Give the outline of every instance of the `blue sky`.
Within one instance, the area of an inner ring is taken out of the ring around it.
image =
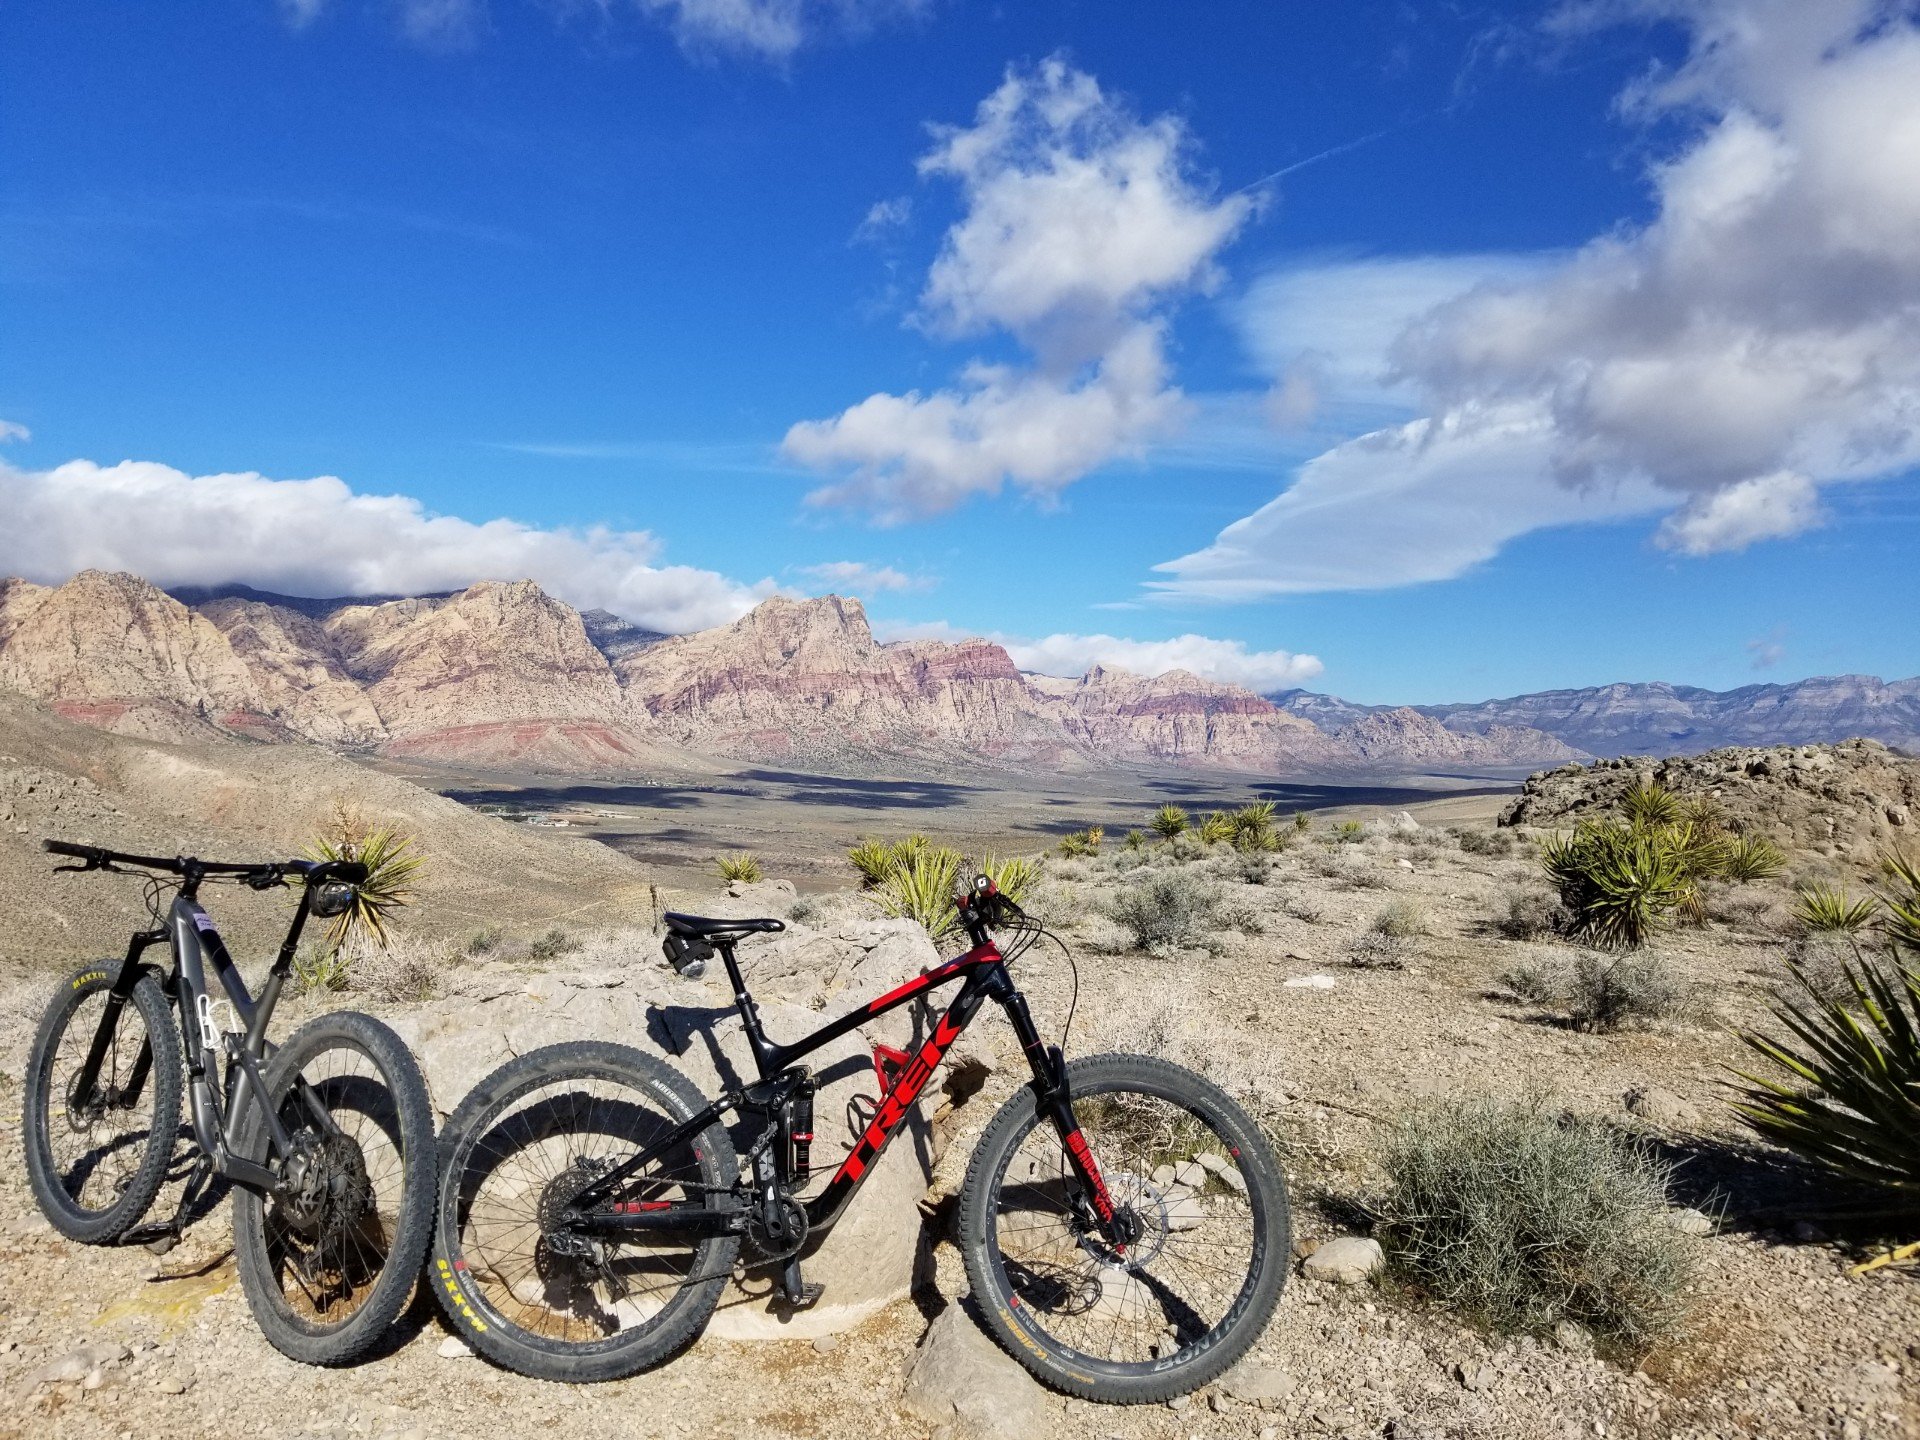
[[[87,564],[122,564],[166,583],[231,579],[310,592],[432,588],[527,572],[560,594],[672,629],[721,622],[772,588],[861,593],[885,633],[993,633],[1035,668],[1184,665],[1264,689],[1295,682],[1368,701],[1444,701],[1630,678],[1728,686],[1839,671],[1914,674],[1920,544],[1920,215],[1920,42],[1906,4],[1632,0],[1576,8],[1446,4],[977,4],[962,0],[238,0],[143,8],[73,0],[0,9],[0,503],[12,512],[0,568],[48,581]]]

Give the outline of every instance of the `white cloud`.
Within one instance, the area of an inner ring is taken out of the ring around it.
[[[278,7],[289,26],[295,29],[302,29],[317,19],[325,7],[327,0],[277,0]]]
[[[0,419],[0,443],[31,440],[31,432],[26,426],[13,422]]]
[[[1373,589],[1452,578],[1492,557],[1506,541],[1538,528],[1656,513],[1671,503],[1645,481],[1597,481],[1583,488],[1541,482],[1551,463],[1552,419],[1536,406],[1514,404],[1484,409],[1464,405],[1437,419],[1422,419],[1362,436],[1306,462],[1293,485],[1260,510],[1228,527],[1205,549],[1154,567],[1172,579],[1150,582],[1150,589],[1181,598],[1244,601],[1288,593]]]
[[[789,459],[846,478],[813,493],[814,504],[859,506],[886,522],[935,514],[1010,482],[1044,500],[1109,460],[1135,454],[1174,426],[1183,412],[1182,396],[1170,383],[1163,336],[1165,311],[1180,295],[1214,285],[1214,258],[1257,207],[1245,194],[1216,199],[1189,171],[1186,128],[1173,116],[1141,121],[1087,76],[1055,58],[1031,70],[1012,69],[967,127],[941,127],[919,171],[958,183],[965,211],[947,233],[921,296],[920,320],[931,330],[963,337],[1004,331],[1029,353],[1020,366],[971,364],[950,389],[871,396],[831,419],[796,423],[782,446]]]
[[[481,523],[431,513],[410,496],[357,494],[337,477],[276,481],[254,473],[192,476],[162,464],[130,461],[108,466],[77,460],[44,472],[0,466],[0,508],[10,519],[0,536],[0,573],[53,583],[87,567],[133,571],[161,585],[242,583],[296,595],[412,594],[458,589],[480,580],[529,578],[579,608],[603,607],[649,628],[676,633],[729,623],[774,589],[770,581],[747,586],[708,570],[657,564],[662,544],[648,532],[595,528],[545,530],[502,518]]]
[[[431,49],[458,49],[471,44],[484,26],[486,10],[485,0],[397,0],[401,30],[408,40]],[[309,0],[317,10],[319,0]]]
[[[929,589],[933,582],[927,578],[911,575],[890,566],[874,566],[858,561],[835,561],[799,568],[799,573],[812,577],[829,585],[858,594],[913,591]]]
[[[912,213],[912,201],[910,196],[900,196],[874,202],[855,231],[853,238],[856,242],[877,242],[909,224]]]
[[[1304,466],[1293,488],[1198,554],[1168,563],[1173,593],[1221,594],[1390,585],[1453,575],[1539,525],[1679,508],[1658,539],[1682,553],[1703,554],[1792,535],[1820,522],[1819,486],[1896,474],[1920,462],[1920,37],[1914,4],[1857,0],[1614,0],[1563,8],[1555,23],[1566,29],[1637,17],[1675,17],[1691,28],[1691,56],[1677,71],[1652,73],[1625,97],[1630,115],[1680,115],[1696,125],[1692,139],[1649,174],[1658,213],[1646,227],[1610,232],[1569,256],[1533,257],[1521,271],[1491,274],[1404,327],[1378,366],[1379,323],[1432,281],[1465,278],[1421,269],[1350,273],[1354,318],[1336,286],[1303,311],[1294,290],[1248,298],[1307,338],[1268,325],[1265,364],[1282,377],[1290,345],[1367,399],[1413,399],[1432,420],[1419,434],[1391,429],[1341,446]],[[1474,462],[1490,416],[1525,415],[1532,441],[1489,471]],[[1341,499],[1360,494],[1413,496],[1437,543],[1420,547],[1403,509]]]
[[[1102,634],[1084,635],[1061,633],[1035,639],[989,631],[982,637],[1002,646],[1022,671],[1076,678],[1097,665],[1153,677],[1174,670],[1185,670],[1207,679],[1264,692],[1299,685],[1322,673],[1323,663],[1315,656],[1282,650],[1250,651],[1244,642],[1187,634],[1164,640],[1144,641]],[[877,621],[872,628],[883,641],[934,639],[952,642],[977,637],[944,621],[910,624]]]
[[[1743,481],[1699,497],[1664,522],[1656,536],[1656,544],[1693,556],[1742,550],[1759,541],[1796,535],[1823,523],[1817,486],[1805,475],[1785,470]]]

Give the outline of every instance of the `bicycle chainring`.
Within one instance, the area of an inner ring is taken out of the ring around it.
[[[787,1233],[784,1239],[774,1235],[764,1212],[756,1210],[746,1219],[745,1239],[757,1254],[759,1262],[782,1261],[798,1254],[807,1242],[810,1224],[804,1205],[791,1195],[783,1195],[778,1202],[782,1224]]]

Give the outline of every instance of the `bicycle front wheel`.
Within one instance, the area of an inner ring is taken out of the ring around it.
[[[151,974],[142,975],[112,1018],[111,990],[119,962],[102,962],[81,968],[62,982],[37,1031],[26,1067],[23,1126],[29,1183],[40,1209],[63,1236],[86,1243],[107,1244],[118,1239],[142,1219],[163,1185],[180,1124],[182,1075],[180,1043],[164,993]],[[84,1090],[80,1083],[89,1053],[97,1042],[104,1047],[92,1086]]]
[[[292,1359],[314,1365],[346,1365],[371,1353],[410,1299],[430,1240],[437,1172],[433,1122],[424,1080],[411,1053],[388,1027],[363,1013],[343,1012],[319,1017],[303,1026],[272,1057],[262,1076],[270,1104],[290,1142],[273,1166],[282,1181],[272,1196],[237,1187],[234,1193],[233,1238],[240,1276],[252,1313],[269,1342]],[[266,1115],[254,1100],[242,1120],[239,1153],[269,1164]]]
[[[664,1062],[629,1047],[603,1042],[571,1042],[530,1052],[493,1072],[468,1096],[443,1131],[440,1213],[434,1248],[433,1280],[442,1305],[470,1344],[496,1362],[535,1378],[576,1383],[615,1379],[661,1363],[693,1341],[719,1302],[741,1242],[736,1235],[657,1232],[574,1240],[549,1232],[550,1221],[595,1177],[672,1133],[706,1104],[688,1081]],[[726,1204],[738,1179],[738,1160],[724,1126],[717,1121],[663,1152],[624,1182],[623,1193],[645,1194],[645,1204]]]
[[[1249,1348],[1266,1326],[1285,1281],[1290,1243],[1286,1186],[1270,1146],[1246,1112],[1213,1084],[1191,1072],[1147,1056],[1107,1055],[1073,1062],[1067,1070],[1074,1119],[1104,1181],[1122,1239],[1113,1239],[1099,1222],[1055,1123],[1028,1088],[1009,1100],[983,1134],[963,1187],[958,1218],[963,1258],[984,1322],[1006,1349],[1042,1381],[1070,1394],[1106,1403],[1146,1403],[1192,1391],[1220,1374]]]

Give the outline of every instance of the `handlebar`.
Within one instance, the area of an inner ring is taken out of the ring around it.
[[[278,862],[215,862],[186,856],[154,857],[114,851],[101,847],[49,839],[42,842],[47,853],[79,859],[83,864],[55,867],[61,871],[85,872],[130,866],[197,879],[218,876],[234,876],[255,889],[265,889],[297,879],[310,886],[333,881],[356,886],[367,879],[367,866],[357,861],[335,861],[317,862],[303,859]]]

